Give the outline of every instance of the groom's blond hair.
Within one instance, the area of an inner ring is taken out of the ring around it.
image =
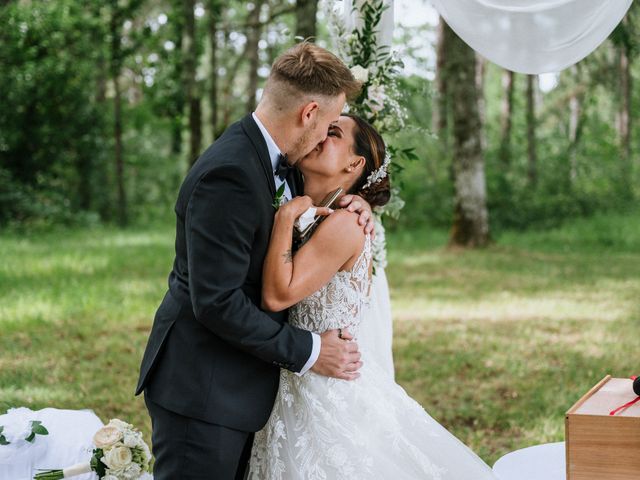
[[[265,85],[263,97],[280,110],[288,110],[315,96],[323,96],[330,100],[344,93],[348,100],[355,99],[360,93],[362,84],[356,80],[347,66],[337,57],[327,50],[312,43],[306,41],[298,44],[281,54],[274,62],[268,79]]]

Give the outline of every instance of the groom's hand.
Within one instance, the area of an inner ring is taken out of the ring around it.
[[[356,342],[352,341],[354,339],[347,330],[342,329],[342,338],[339,338],[339,334],[338,330],[330,330],[321,334],[321,350],[318,358],[311,370],[321,375],[346,380],[356,380],[361,374],[357,372],[362,367],[361,356]]]
[[[372,209],[369,203],[360,196],[348,194],[343,196],[338,203],[339,206],[346,209],[351,212],[355,212],[359,214],[359,220],[358,218],[359,225],[364,226],[364,231],[366,235],[371,233],[375,237],[374,226],[374,220],[372,214]]]

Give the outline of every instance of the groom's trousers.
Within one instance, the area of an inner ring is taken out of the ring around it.
[[[172,412],[153,402],[145,396],[145,400],[152,422],[152,446],[155,462],[153,470],[154,480],[243,480],[248,466],[254,433],[240,431],[188,417]]]

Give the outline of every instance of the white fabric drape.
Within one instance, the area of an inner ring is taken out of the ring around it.
[[[588,55],[600,45],[620,22],[631,5],[633,0],[430,0],[452,29],[469,45],[484,57],[505,68],[516,72],[535,74],[559,71],[576,63]]]

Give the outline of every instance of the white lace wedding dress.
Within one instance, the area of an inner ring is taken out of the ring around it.
[[[250,464],[249,479],[254,480],[334,480],[342,479],[383,480],[419,479],[424,480],[495,480],[491,470],[481,459],[433,419],[361,348],[363,363],[361,377],[354,381],[345,381],[321,376],[310,371],[301,376],[282,369],[279,390],[268,424],[255,436]],[[290,309],[290,324],[318,333],[331,329],[347,327],[355,335],[367,325],[361,325],[368,302],[369,278],[369,264],[371,260],[371,243],[368,236],[363,251],[351,270],[338,272],[329,283]]]

